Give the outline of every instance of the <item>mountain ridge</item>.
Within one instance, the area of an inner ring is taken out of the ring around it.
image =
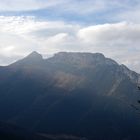
[[[137,82],[139,85],[140,79],[139,81],[140,77],[140,74],[139,74],[136,72],[129,69],[126,65],[122,64],[119,65],[117,62],[110,58],[106,58],[102,53],[93,53],[83,52],[85,53],[81,52],[59,52],[55,54],[54,55],[54,56],[44,59],[42,55],[39,53],[35,51],[32,52],[24,58],[12,64],[11,65],[19,63],[20,61],[22,62],[27,61],[27,63],[30,62],[32,64],[37,62],[37,63],[41,62],[41,63],[45,64],[46,61],[50,61],[49,60],[54,58],[57,62],[57,57],[59,61],[64,61],[63,57],[64,58],[66,59],[64,60],[70,59],[69,62],[69,63],[73,61],[71,60],[77,61],[78,59],[78,61],[83,63],[85,61],[85,57],[89,56],[89,60],[92,59],[93,59],[100,62],[104,61],[107,65],[117,65],[121,67],[122,71],[124,71],[124,72],[129,78],[135,82]],[[136,75],[139,75],[139,77],[138,79]],[[135,77],[135,79],[132,78]],[[80,65],[82,65],[81,63]],[[87,61],[86,62],[87,64]]]

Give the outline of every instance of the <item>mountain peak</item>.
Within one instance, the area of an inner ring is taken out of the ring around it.
[[[26,58],[37,59],[42,59],[42,55],[35,51],[33,51],[33,52],[29,54]]]
[[[37,65],[35,64],[40,64],[40,61],[41,63],[43,59],[42,55],[35,51],[33,51],[33,52],[29,54],[29,55],[22,59],[10,65],[11,66],[18,66],[31,65],[35,65],[33,64]]]

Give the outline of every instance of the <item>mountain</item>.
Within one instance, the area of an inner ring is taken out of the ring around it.
[[[120,65],[116,62],[100,53],[83,53],[61,52],[54,55],[54,56],[44,60],[38,52],[34,52],[26,57],[8,66],[0,67],[0,121],[14,124],[44,136],[48,135],[55,136],[60,139],[64,138],[71,139],[102,140],[131,140],[140,139],[139,131],[140,129],[140,92],[137,87],[139,83],[140,75],[130,70],[124,65]]]
[[[31,131],[24,129],[12,124],[8,123],[0,122],[0,139],[3,140],[55,140],[53,139],[58,140],[82,140],[80,139],[82,138],[73,136],[65,135],[55,135],[41,134],[37,134]]]
[[[48,138],[32,133],[34,132],[27,131],[26,129],[23,129],[14,125],[8,123],[0,122],[0,139],[3,140],[53,140]]]

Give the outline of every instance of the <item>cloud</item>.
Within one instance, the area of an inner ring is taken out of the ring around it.
[[[54,6],[55,6],[64,2],[63,0],[45,0],[47,1],[43,0],[11,0],[13,1],[9,0],[0,0],[0,11],[26,11],[37,10],[47,8]]]
[[[129,10],[117,15],[116,18],[120,20],[124,20],[130,22],[136,23],[140,23],[140,18],[139,20],[140,14],[140,4],[136,7],[138,8],[135,7],[134,9],[134,7],[130,10]]]
[[[71,51],[90,52],[94,52],[92,53],[99,52],[104,53],[108,57],[110,57],[116,60],[120,63],[124,63],[132,69],[140,72],[140,61],[139,63],[140,55],[140,47],[139,49],[140,42],[139,37],[140,39],[140,24],[131,23],[125,22],[114,23],[100,24],[89,26],[83,26],[79,24],[72,24],[61,21],[57,21],[41,20],[34,18],[36,17],[12,16],[7,17],[3,16],[0,16],[0,65],[6,65],[21,58],[25,56],[32,51],[37,51],[43,54],[52,54],[61,51]]]
[[[78,25],[67,24],[61,21],[44,21],[38,20],[34,17],[14,16],[0,16],[0,57],[1,59],[5,58],[5,64],[10,61],[6,61],[6,56],[8,60],[12,57],[15,59],[11,59],[11,61],[16,60],[26,55],[30,52],[35,50],[40,52],[41,53],[53,53],[57,51],[60,51],[63,47],[65,45],[70,41],[70,38],[75,35],[78,30],[79,30],[80,26]],[[18,57],[16,59],[15,55],[16,56]],[[4,64],[4,59],[3,62],[2,64]],[[60,47],[58,46],[62,46],[62,48]]]
[[[78,32],[78,35],[83,41],[95,44],[103,44],[109,43],[106,45],[113,46],[115,44],[127,44],[125,45],[132,43],[133,45],[134,41],[136,43],[140,43],[139,36],[140,38],[140,25],[138,24],[129,23],[125,22],[120,22],[122,23],[108,24],[96,25],[87,27],[82,29]]]
[[[10,0],[0,0],[0,11],[28,11],[44,9],[53,8],[57,8],[58,11],[67,11],[77,13],[88,13],[96,11],[103,9],[106,5],[106,1],[108,4],[108,1],[104,0],[93,0],[95,1],[89,0],[85,0],[87,1],[81,0],[82,1],[76,0],[43,0]]]
[[[138,0],[123,0],[123,2],[120,0],[11,0],[0,0],[0,12],[1,14],[10,15],[34,15],[43,18],[49,17],[49,19],[58,20],[58,19],[77,23],[81,22],[82,23],[89,24],[98,23],[98,24],[102,23],[115,22],[126,21],[130,22],[139,23],[140,22],[139,18],[140,14],[140,1]]]

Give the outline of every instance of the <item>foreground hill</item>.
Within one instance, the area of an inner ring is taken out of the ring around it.
[[[52,57],[44,60],[41,55],[36,52],[33,52],[25,58],[5,67],[0,67],[0,120],[12,123],[45,136],[46,134],[57,135],[65,135],[87,139],[102,140],[108,140],[139,139],[140,137],[139,133],[140,127],[140,106],[139,102],[140,98],[140,93],[137,88],[140,75],[128,69],[126,66],[117,64],[114,60],[104,57],[104,55],[99,53],[91,54],[93,53],[71,53],[61,52],[56,54]]]

